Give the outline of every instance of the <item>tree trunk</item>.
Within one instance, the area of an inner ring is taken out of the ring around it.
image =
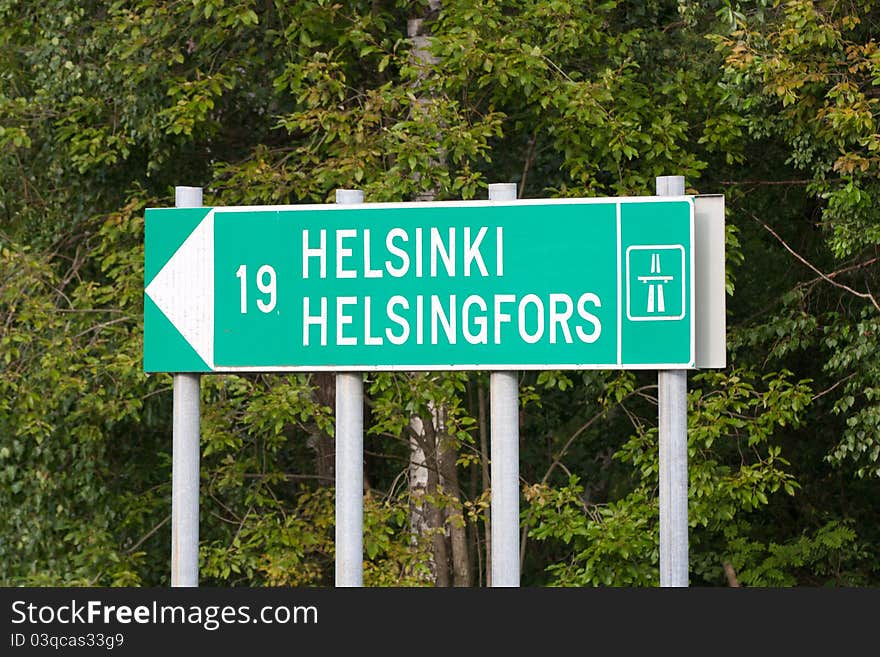
[[[456,442],[445,432],[446,426],[445,421],[438,426],[443,430],[439,433],[440,463],[440,473],[443,491],[446,495],[445,512],[445,518],[450,538],[453,585],[457,587],[471,587],[471,577],[470,556],[468,551],[467,528],[460,499],[459,481],[457,467],[458,452]]]
[[[323,486],[329,486],[334,485],[335,477],[335,439],[323,431],[319,432],[309,438],[308,444],[315,452],[315,458],[316,472],[319,484]],[[335,409],[335,397],[336,391],[335,374],[328,372],[319,372],[312,375],[312,381],[315,387],[314,397],[319,404]]]
[[[450,576],[449,552],[457,556],[454,562],[467,567],[467,582],[470,576],[469,560],[466,553],[466,532],[463,539],[459,530],[452,532],[451,545],[447,545],[445,514],[438,504],[439,498],[447,484],[443,479],[443,471],[454,477],[454,488],[458,511],[457,516],[461,517],[461,506],[457,496],[457,473],[455,469],[456,456],[454,446],[442,448],[444,456],[440,455],[440,437],[443,433],[442,417],[446,414],[444,409],[429,405],[430,413],[426,416],[413,415],[410,420],[410,450],[409,492],[411,501],[410,520],[414,543],[423,536],[431,534],[432,561],[429,565],[437,586],[448,586],[453,582],[464,581],[464,576]],[[423,21],[440,10],[440,0],[430,0],[427,15],[408,20],[408,36],[412,42],[412,57],[421,70],[414,84],[413,92],[417,98],[413,112],[418,112],[420,107],[429,99],[422,88],[422,81],[427,78],[430,66],[438,62],[430,53],[430,36],[423,32]],[[417,194],[416,201],[433,201],[436,197],[436,189],[430,189]],[[444,153],[438,152],[436,161],[439,166],[445,157]],[[452,461],[452,468],[444,467],[444,461]],[[464,556],[460,556],[460,545],[463,540]]]
[[[440,587],[449,587],[451,583],[449,568],[449,562],[443,510],[438,503],[442,492],[438,465],[438,439],[433,417],[421,417],[423,431],[420,440],[426,459],[427,484],[425,493],[428,498],[423,505],[427,518],[428,529],[431,533],[431,539],[435,580],[436,585]]]
[[[740,587],[740,584],[737,578],[735,570],[730,562],[724,561],[723,566],[725,576],[730,587]]]
[[[478,388],[478,416],[483,490],[484,494],[489,493],[491,488],[490,466],[487,422],[486,401],[484,387],[480,384]],[[491,568],[491,520],[489,508],[485,516],[485,553],[486,587],[492,587]]]
[[[430,467],[427,455],[430,450],[426,444],[427,440],[421,416],[413,415],[410,419],[410,437],[409,441],[410,449],[409,475],[408,479],[409,509],[411,540],[412,544],[416,545],[421,541],[422,537],[430,535],[432,529],[429,505],[425,499],[428,492]],[[433,582],[437,583],[437,572],[435,551],[432,547],[430,559],[427,565]]]

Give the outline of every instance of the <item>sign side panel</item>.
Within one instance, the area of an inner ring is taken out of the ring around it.
[[[695,274],[696,302],[695,314],[696,330],[696,368],[725,368],[727,360],[726,337],[725,200],[723,195],[695,196]]]

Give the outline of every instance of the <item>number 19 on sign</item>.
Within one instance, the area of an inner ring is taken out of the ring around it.
[[[268,297],[268,300],[261,299],[257,299],[256,304],[258,309],[264,313],[269,313],[275,308],[277,300],[277,278],[275,269],[271,266],[267,264],[261,266],[257,272],[255,282],[259,291]],[[248,310],[247,291],[247,265],[241,264],[236,272],[236,277],[240,279],[240,314],[247,314]]]

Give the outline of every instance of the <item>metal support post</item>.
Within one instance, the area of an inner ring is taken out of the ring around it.
[[[687,370],[660,370],[658,375],[659,452],[660,558],[660,587],[688,587],[688,487],[687,462],[688,457],[687,432]],[[663,176],[656,178],[656,192],[658,196],[682,196],[685,190],[685,180],[683,176]]]
[[[179,373],[173,375],[172,505],[171,587],[198,587],[200,458],[200,375],[196,373]],[[175,207],[202,207],[202,187],[175,187]]]
[[[364,390],[363,375],[358,372],[341,372],[336,374],[335,489],[335,551],[335,583],[337,587],[363,587],[363,410]],[[336,189],[336,204],[363,204],[363,190]]]
[[[491,478],[491,587],[518,587],[520,583],[519,498],[519,451],[518,376],[516,371],[497,371],[490,374]],[[497,183],[489,185],[489,200],[504,201],[517,200],[517,187],[515,183]]]

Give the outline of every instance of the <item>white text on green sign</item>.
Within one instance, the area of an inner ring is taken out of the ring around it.
[[[648,368],[693,367],[692,198],[633,197],[617,199],[577,199],[506,202],[470,202],[172,209],[146,211],[145,369],[149,371],[229,371]]]

